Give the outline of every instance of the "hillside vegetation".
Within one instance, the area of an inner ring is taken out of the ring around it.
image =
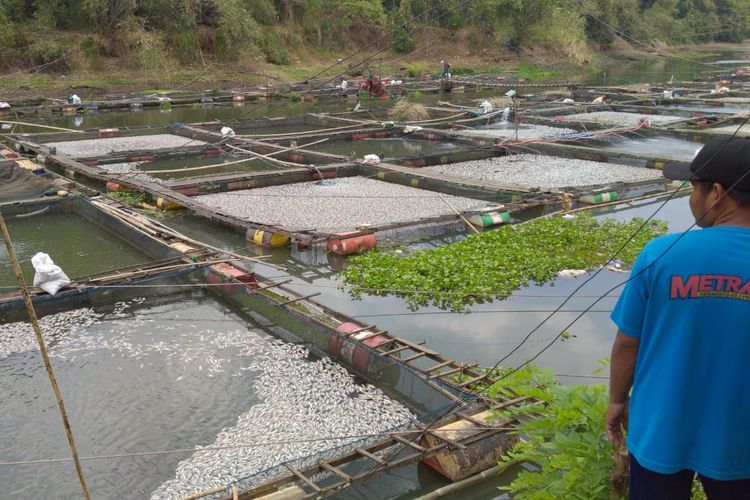
[[[435,45],[450,57],[450,46],[461,47],[462,55],[520,54],[537,49],[563,62],[583,62],[595,51],[608,49],[614,42],[625,39],[637,46],[635,40],[657,45],[713,41],[739,41],[750,35],[750,0],[445,0],[165,0],[1,0],[0,5],[0,70],[62,73],[82,69],[133,68],[148,71],[165,71],[180,67],[207,67],[207,63],[245,71],[271,64],[280,66],[313,64],[361,47],[394,30],[394,35],[382,41],[369,52],[384,48],[384,57],[413,54]]]

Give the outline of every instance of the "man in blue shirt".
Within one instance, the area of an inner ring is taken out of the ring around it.
[[[630,499],[689,499],[692,482],[696,472],[709,499],[750,499],[750,138],[716,138],[702,148],[690,165],[667,165],[664,177],[690,181],[693,188],[688,204],[701,230],[659,237],[646,246],[634,264],[630,278],[611,316],[618,328],[611,355],[610,402],[606,418],[608,438],[617,445],[623,444],[623,429],[627,429],[627,447],[630,453]]]

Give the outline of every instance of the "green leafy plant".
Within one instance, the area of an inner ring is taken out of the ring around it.
[[[415,62],[408,65],[406,70],[409,77],[414,78],[419,77],[429,72],[428,66],[424,63],[419,62]]]
[[[140,206],[141,204],[146,202],[146,197],[144,193],[137,192],[131,191],[115,191],[108,193],[111,197],[116,199],[125,204],[132,206]]]
[[[511,493],[513,498],[519,500],[551,500],[564,499],[609,500],[627,497],[628,471],[627,454],[622,450],[618,450],[607,440],[604,420],[609,400],[605,386],[566,386],[558,384],[551,370],[529,365],[502,378],[487,390],[490,396],[509,398],[524,396],[530,397],[529,404],[509,407],[497,413],[499,417],[519,420],[518,434],[523,438],[500,459],[499,465],[504,466],[520,463],[527,465],[509,485],[499,488]],[[705,500],[705,494],[697,480],[693,482],[692,500]],[[610,365],[607,357],[597,361],[600,366],[596,373]],[[499,370],[496,375],[502,376],[505,370]]]
[[[478,69],[466,66],[451,66],[451,72],[453,76],[470,76],[479,74],[480,72]]]
[[[261,46],[267,62],[274,64],[287,66],[291,63],[291,56],[288,50],[286,49],[282,40],[276,33],[270,31],[266,31],[261,38]]]
[[[518,432],[525,438],[518,443],[501,459],[500,464],[523,462],[533,464],[535,470],[522,470],[511,484],[501,488],[510,492],[515,499],[552,500],[563,498],[590,499],[603,499],[617,498],[610,479],[614,470],[614,447],[606,438],[604,418],[608,404],[608,398],[605,386],[573,386],[552,385],[541,389],[537,388],[534,393],[544,392],[547,404],[531,418],[523,419]],[[520,387],[520,393],[529,392]]]
[[[624,223],[609,219],[600,222],[587,214],[581,214],[573,220],[555,217],[539,218],[528,223],[505,226],[497,230],[469,236],[463,240],[432,249],[415,251],[409,254],[396,254],[383,251],[371,251],[352,258],[349,267],[342,272],[343,282],[352,286],[352,295],[357,298],[363,293],[382,295],[393,293],[405,297],[410,308],[415,309],[431,303],[443,309],[464,310],[472,304],[491,300],[496,296],[504,296],[523,286],[553,282],[562,269],[590,269],[606,264],[606,260],[634,234],[634,236],[617,256],[627,266],[632,264],[643,246],[654,237],[665,232],[666,222],[652,220],[639,230],[644,221],[638,217]]]

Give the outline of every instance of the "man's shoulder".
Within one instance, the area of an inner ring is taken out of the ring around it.
[[[653,239],[646,244],[642,252],[642,257],[645,265],[652,265],[655,261],[668,262],[674,262],[674,260],[681,260],[688,256],[693,255],[697,249],[706,248],[705,241],[712,236],[700,231],[690,231],[686,233],[674,233],[660,236]]]
[[[652,262],[658,259],[667,258],[664,260],[681,259],[716,251],[714,245],[723,244],[730,240],[734,243],[738,243],[738,238],[745,241],[744,245],[750,243],[750,230],[723,227],[721,228],[707,228],[678,233],[674,233],[660,236],[653,239],[643,248],[643,254],[647,261]]]
[[[655,256],[657,252],[662,252],[676,244],[678,240],[683,240],[687,239],[692,240],[692,236],[688,237],[689,233],[673,233],[656,237],[647,243],[644,248],[643,252],[647,255]]]

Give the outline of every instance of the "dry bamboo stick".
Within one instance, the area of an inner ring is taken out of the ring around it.
[[[362,123],[344,126],[330,128],[318,129],[309,131],[272,134],[251,134],[237,135],[237,137],[246,138],[273,137],[299,136],[304,135],[309,135],[327,132],[352,128],[362,127],[366,125],[376,123],[372,121],[362,121]]]
[[[272,158],[267,155],[265,155],[255,152],[234,146],[227,144],[228,147],[233,149],[257,156],[258,157],[266,159],[270,161],[278,163],[283,165],[287,165],[297,167],[308,167],[308,165],[299,163],[289,162]]]
[[[467,114],[466,112],[455,114],[450,116],[428,120],[409,121],[403,122],[406,124],[423,124],[451,120],[461,116]]]
[[[142,171],[145,173],[161,174],[170,173],[177,173],[208,169],[221,167],[239,163],[248,162],[259,159],[259,156],[255,156],[255,157],[217,164],[179,169],[160,170],[152,171]],[[311,143],[287,148],[270,153],[265,156],[270,157],[292,150],[299,149],[309,146],[315,145],[330,140],[326,138]],[[253,154],[260,155],[258,153],[250,152]]]
[[[27,312],[34,331],[48,376],[56,398],[58,407],[63,423],[83,494],[86,500],[91,498],[81,465],[71,427],[69,423],[62,396],[47,351],[45,343],[29,293],[6,225],[0,213],[0,227],[15,274],[19,284]]]
[[[227,486],[223,486],[203,491],[192,495],[186,496],[181,498],[181,500],[195,500],[217,493],[223,492],[227,490]]]
[[[235,259],[222,259],[199,262],[189,262],[178,264],[145,269],[141,270],[128,271],[128,272],[105,276],[97,278],[93,278],[88,282],[94,282],[105,281],[114,279],[127,278],[133,277],[140,274],[145,274],[179,269],[187,267],[211,265],[228,262]]]
[[[479,232],[473,224],[466,219],[460,211],[459,211],[449,202],[441,195],[439,195],[439,198],[455,212],[475,234],[479,234]]]
[[[43,128],[62,131],[80,133],[84,133],[83,131],[72,129],[58,127],[39,124],[23,122],[15,121],[10,121],[0,120],[0,123],[4,123],[16,125],[22,125]]]
[[[277,269],[283,271],[287,271],[287,268],[276,264],[261,261],[268,256],[263,256],[249,257],[216,247],[208,244],[188,237],[180,233],[171,230],[161,224],[158,224],[158,232],[180,239],[186,242],[206,248],[213,251],[231,256],[236,260],[240,260],[255,263],[263,264]],[[127,214],[118,209],[106,205],[93,199],[91,203],[126,221]],[[138,227],[139,225],[132,222],[130,224]]]

